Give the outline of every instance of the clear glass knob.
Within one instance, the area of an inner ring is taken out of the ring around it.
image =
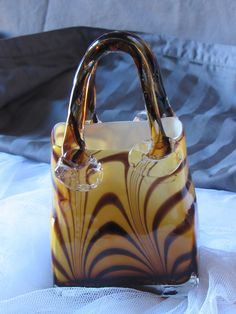
[[[65,185],[68,189],[75,191],[83,191],[85,192],[95,188],[101,183],[103,176],[103,171],[101,163],[97,161],[95,157],[89,155],[86,160],[79,164],[67,159],[63,155],[58,161],[57,165],[55,169],[55,175],[59,181]]]

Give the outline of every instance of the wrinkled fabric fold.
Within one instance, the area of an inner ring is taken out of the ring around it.
[[[189,40],[182,40],[159,35],[140,34],[149,43],[157,56],[162,71],[164,82],[171,104],[185,126],[190,164],[195,184],[199,187],[221,189],[236,191],[236,169],[235,165],[236,151],[236,125],[235,121],[236,111],[235,83],[236,75],[236,47],[213,44],[205,44]],[[69,98],[75,71],[83,55],[90,43],[107,30],[82,27],[77,27],[22,37],[0,40],[0,151],[24,156],[39,161],[49,162],[50,156],[50,133],[53,126],[58,122],[66,120]],[[98,114],[101,121],[132,120],[144,107],[144,103],[137,78],[135,67],[130,58],[124,54],[109,55],[100,62],[96,77],[96,83],[98,92],[97,101]]]

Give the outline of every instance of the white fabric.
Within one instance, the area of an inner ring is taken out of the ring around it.
[[[0,313],[6,314],[45,313],[125,313],[214,313],[236,313],[236,194],[224,191],[197,189],[199,213],[199,226],[200,286],[189,292],[187,298],[172,298],[164,299],[149,293],[145,293],[130,289],[111,288],[97,289],[86,289],[82,288],[70,289],[52,288],[52,280],[50,254],[50,225],[51,193],[50,170],[48,164],[32,162],[21,157],[0,153],[0,293]]]

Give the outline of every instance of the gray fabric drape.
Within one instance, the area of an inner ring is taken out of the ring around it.
[[[197,42],[146,34],[140,34],[144,39],[150,43],[157,56],[162,71],[164,83],[172,106],[184,124],[187,137],[187,141],[190,164],[195,184],[199,187],[222,189],[236,191],[236,57],[236,47],[219,45],[197,43]],[[50,132],[54,124],[60,121],[65,121],[68,108],[68,103],[74,75],[78,65],[89,44],[96,38],[107,30],[78,27],[10,39],[0,39],[0,151],[21,155],[32,159],[49,162],[50,156]],[[106,57],[101,61],[97,71],[96,82],[98,94],[97,101],[99,118],[104,121],[121,120],[132,120],[137,112],[144,109],[144,104],[135,67],[130,57],[124,54],[117,54]]]

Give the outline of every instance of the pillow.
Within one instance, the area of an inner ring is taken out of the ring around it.
[[[172,106],[184,125],[187,137],[187,142],[190,165],[195,184],[199,187],[221,189],[236,191],[236,100],[235,95],[236,69],[236,47],[210,44],[204,44],[192,41],[147,34],[140,34],[149,43],[157,56],[162,71],[164,84]],[[0,151],[21,155],[36,160],[50,162],[50,131],[57,122],[66,120],[69,98],[74,75],[79,62],[91,42],[107,30],[82,27],[76,27],[49,32],[9,39],[0,39]],[[121,53],[112,55],[102,59],[96,75],[97,97],[97,105],[99,118],[103,121],[122,120],[132,120],[144,107],[144,103],[135,66],[129,55]]]

